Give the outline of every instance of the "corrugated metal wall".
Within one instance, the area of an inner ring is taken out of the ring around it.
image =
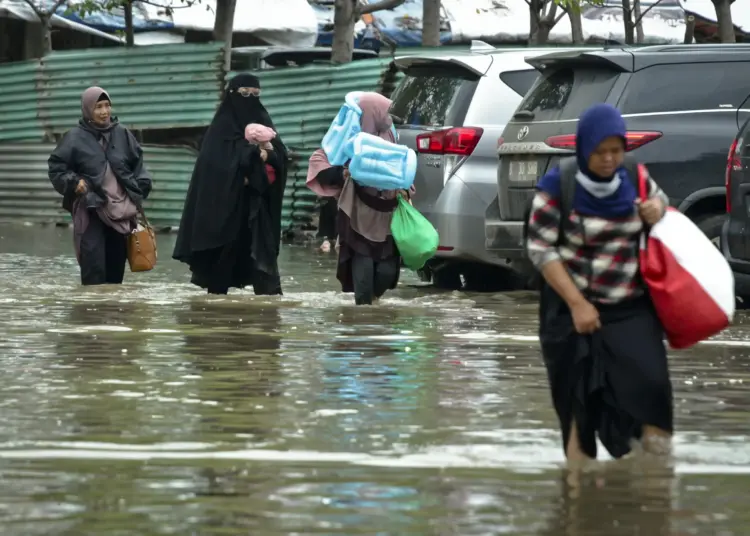
[[[390,96],[394,83],[387,74],[391,59],[358,60],[339,66],[324,65],[256,71],[257,76],[261,79],[262,99],[285,143],[292,152],[292,161],[285,193],[283,214],[285,229],[309,225],[316,205],[316,196],[305,186],[309,156],[319,147],[321,140],[342,103],[346,94],[351,91],[377,91]]]
[[[41,141],[44,137],[44,131],[38,117],[38,93],[36,87],[37,79],[39,75],[40,64],[38,60],[8,64],[0,66],[0,141]]]
[[[49,134],[62,134],[77,123],[80,117],[80,98],[83,91],[91,85],[101,86],[109,92],[113,102],[114,113],[131,129],[162,129],[178,127],[202,127],[210,123],[221,96],[223,85],[221,44],[182,44],[110,49],[93,49],[54,53],[41,61],[41,78],[39,82],[39,111],[40,121]]]
[[[70,215],[61,208],[62,197],[54,190],[48,178],[47,160],[55,145],[47,143],[0,143],[0,220],[43,223],[69,223]],[[150,221],[156,228],[176,227],[179,223],[186,193],[196,156],[196,152],[186,148],[170,147],[144,146],[144,159],[154,179],[154,192],[146,203],[145,209]]]
[[[46,143],[75,125],[80,116],[80,96],[87,86],[99,85],[111,92],[116,115],[131,129],[161,129],[209,125],[221,95],[221,46],[180,44],[129,49],[90,50],[55,53],[40,61],[0,65],[0,219],[56,223],[69,221],[69,216],[60,209],[60,199],[47,180],[47,158],[54,146]],[[310,225],[317,198],[305,185],[309,156],[316,149],[347,93],[351,91],[376,91],[390,95],[396,79],[395,74],[389,71],[390,59],[360,60],[343,66],[320,65],[263,70],[256,73],[262,80],[263,100],[291,153],[292,161],[284,200],[283,225],[285,230]],[[196,154],[187,148],[144,146],[146,165],[155,177],[154,194],[147,204],[150,219],[159,227],[176,226],[179,222],[185,196]]]
[[[144,158],[147,168],[152,175],[154,182],[154,189],[153,194],[145,204],[145,211],[152,224],[158,228],[179,226],[183,207],[189,183],[197,156],[197,152],[187,148],[171,147],[143,146]]]
[[[69,222],[70,217],[61,207],[61,196],[53,189],[48,177],[47,159],[55,146],[47,143],[6,143],[0,145],[0,220],[45,223]]]

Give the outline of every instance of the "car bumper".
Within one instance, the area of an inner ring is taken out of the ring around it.
[[[484,229],[485,249],[494,256],[512,261],[516,260],[525,259],[525,254],[523,244],[523,229],[524,225],[522,221],[507,221],[500,218],[499,208],[496,198],[486,210],[484,225]]]
[[[733,271],[735,282],[735,294],[742,297],[750,297],[750,262],[732,257],[728,245],[727,235],[729,228],[729,222],[728,220],[723,224],[720,240],[720,248],[722,253]]]
[[[435,258],[442,260],[449,260],[475,262],[496,265],[504,264],[495,256],[486,251],[484,235],[485,213],[489,203],[483,200],[474,190],[470,188],[457,176],[448,181],[433,208],[423,213],[433,225],[439,233],[439,248]]]

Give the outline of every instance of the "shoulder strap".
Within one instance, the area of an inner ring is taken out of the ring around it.
[[[560,171],[560,222],[558,232],[558,245],[564,243],[564,223],[569,217],[572,210],[576,187],[576,174],[578,170],[577,157],[567,157],[561,160],[559,165]]]
[[[636,187],[638,187],[639,177],[638,161],[632,154],[626,153],[622,166],[624,167],[628,174],[629,179],[631,180]]]

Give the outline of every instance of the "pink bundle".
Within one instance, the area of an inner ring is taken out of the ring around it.
[[[249,142],[255,144],[260,145],[265,149],[270,149],[271,147],[270,143],[276,136],[276,132],[272,129],[264,125],[254,123],[252,124],[248,124],[245,129],[245,139]]]

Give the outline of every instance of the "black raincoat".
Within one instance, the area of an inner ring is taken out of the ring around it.
[[[188,191],[173,257],[189,265],[193,273],[192,282],[212,293],[223,294],[233,287],[240,288],[253,284],[256,294],[281,294],[277,258],[279,253],[281,229],[281,208],[287,172],[287,151],[279,136],[274,139],[266,162],[261,159],[259,146],[249,143],[243,135],[247,124],[258,123],[275,129],[268,113],[256,96],[243,97],[236,90],[241,87],[260,87],[258,78],[242,73],[231,80],[224,98],[203,140]],[[275,169],[276,180],[270,185],[265,166],[267,162]]]
[[[144,165],[142,149],[133,135],[114,118],[112,118],[112,127],[107,130],[109,140],[104,151],[101,144],[104,133],[81,120],[78,126],[68,131],[48,159],[50,181],[57,192],[63,195],[62,207],[70,213],[77,196],[75,190],[80,179],[85,179],[89,188],[85,198],[87,208],[92,209],[103,206],[107,200],[101,188],[107,163],[130,199],[139,207],[148,196],[152,187],[152,180]],[[70,169],[73,162],[74,168]]]

